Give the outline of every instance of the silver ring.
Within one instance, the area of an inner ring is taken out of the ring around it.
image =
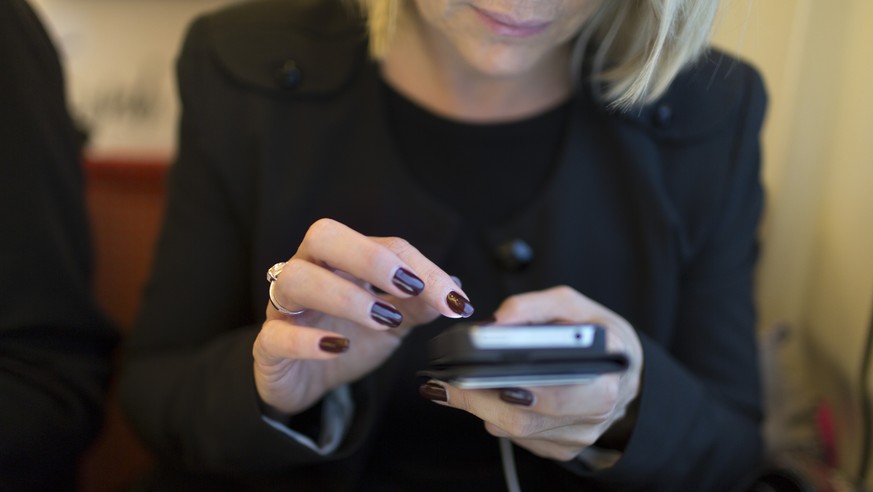
[[[268,269],[266,276],[267,280],[270,284],[269,289],[269,300],[273,307],[282,314],[295,316],[304,313],[306,309],[302,309],[298,311],[290,311],[280,305],[274,298],[274,288],[275,282],[285,266],[286,262],[278,262]]]

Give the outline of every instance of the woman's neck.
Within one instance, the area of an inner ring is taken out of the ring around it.
[[[470,66],[451,45],[417,19],[408,11],[406,17],[399,23],[392,47],[381,63],[382,76],[394,89],[424,107],[442,116],[469,122],[495,122],[516,120],[540,113],[561,103],[569,97],[572,86],[569,74],[569,47],[555,52],[524,73],[511,76],[495,76],[483,73]]]

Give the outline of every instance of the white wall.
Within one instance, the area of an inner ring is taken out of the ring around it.
[[[765,132],[765,177],[770,196],[763,232],[764,244],[759,279],[759,300],[763,328],[782,321],[797,329],[800,335],[783,363],[788,376],[801,379],[834,407],[840,467],[852,478],[859,468],[861,440],[860,366],[873,306],[873,90],[873,28],[873,3],[868,0],[734,0],[728,4],[716,42],[755,62],[762,70],[769,84],[771,105]]]
[[[197,13],[229,3],[233,0],[31,0],[32,4],[41,12],[62,52],[67,75],[71,105],[77,116],[90,127],[91,137],[90,153],[97,156],[167,158],[173,153],[178,106],[176,99],[174,63],[186,26]]]
[[[817,381],[826,396],[842,405],[837,428],[843,438],[839,448],[847,458],[845,465],[851,470],[858,470],[861,422],[859,390],[862,357],[871,315],[873,294],[873,91],[873,31],[869,28],[873,17],[873,3],[868,0],[842,1],[845,12],[840,28],[845,32],[844,43],[839,51],[830,54],[840,60],[839,70],[835,72],[832,93],[834,119],[831,125],[819,128],[829,136],[823,164],[827,169],[821,182],[822,198],[816,219],[816,239],[811,262],[806,314],[810,329],[808,348],[817,363]],[[867,386],[866,395],[873,395],[873,388]],[[873,487],[873,476],[867,480],[868,487]]]

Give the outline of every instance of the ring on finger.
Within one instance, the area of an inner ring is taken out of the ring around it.
[[[305,308],[297,311],[290,311],[277,302],[274,295],[274,290],[275,282],[285,266],[286,262],[278,262],[268,269],[266,276],[267,280],[270,284],[269,289],[269,300],[273,307],[282,314],[294,316],[299,315],[305,312]]]

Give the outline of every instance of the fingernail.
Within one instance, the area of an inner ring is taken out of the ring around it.
[[[448,402],[447,390],[442,386],[435,383],[429,382],[419,387],[419,395],[429,400],[441,402]]]
[[[411,272],[403,268],[398,268],[394,275],[393,280],[394,285],[407,294],[415,296],[422,292],[425,286],[422,280]]]
[[[464,318],[468,318],[474,313],[474,309],[470,303],[470,301],[455,291],[451,291],[447,296],[446,300],[449,307],[452,311],[460,315]]]
[[[349,339],[341,337],[323,337],[319,343],[319,348],[323,351],[330,353],[342,353],[348,350],[350,343]]]
[[[403,314],[391,306],[380,302],[375,302],[371,310],[371,317],[379,323],[393,328],[399,326],[403,320]]]
[[[530,392],[526,390],[518,388],[508,388],[500,391],[499,397],[503,401],[512,404],[527,406],[533,405],[534,400],[534,395]]]

